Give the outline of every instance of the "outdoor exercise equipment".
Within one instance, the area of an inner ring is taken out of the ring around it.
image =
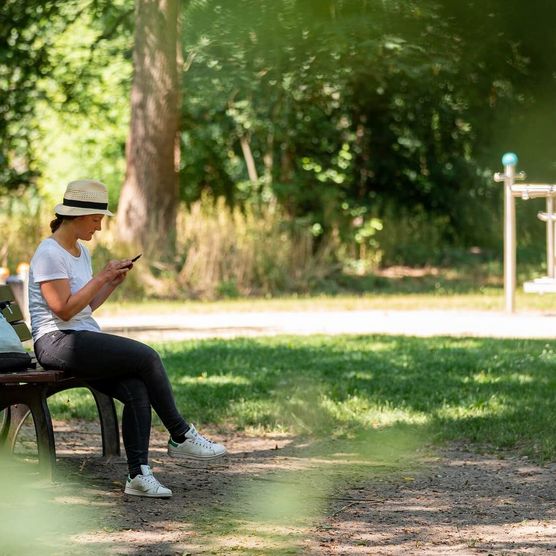
[[[516,233],[515,196],[525,200],[542,197],[546,198],[546,212],[538,212],[538,218],[546,223],[547,276],[524,283],[524,291],[528,293],[556,293],[555,261],[556,245],[555,227],[556,223],[556,214],[554,210],[554,199],[556,195],[556,184],[516,184],[515,180],[524,180],[526,177],[524,173],[515,171],[518,161],[517,155],[513,153],[505,153],[502,158],[505,173],[494,173],[494,181],[504,183],[504,283],[505,307],[507,312],[515,312],[516,264]]]

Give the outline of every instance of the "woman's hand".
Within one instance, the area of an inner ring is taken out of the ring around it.
[[[129,270],[134,266],[130,259],[124,259],[122,260],[112,260],[98,273],[96,279],[100,279],[103,283],[103,285],[91,301],[90,306],[93,311],[97,309],[125,279]]]
[[[113,288],[114,288],[121,284],[125,279],[127,277],[127,273],[129,269],[130,268],[126,268],[123,273],[119,274],[116,278],[107,283]]]
[[[71,293],[70,280],[66,278],[40,282],[41,292],[49,307],[61,320],[68,321],[81,311],[88,305],[94,310],[99,307],[125,278],[128,272],[133,265],[130,259],[112,260],[93,278],[84,286],[75,293]]]
[[[126,259],[122,260],[112,260],[107,263],[103,269],[99,272],[98,277],[108,284],[114,287],[122,283],[126,276],[128,271],[132,268],[133,265],[130,259]]]

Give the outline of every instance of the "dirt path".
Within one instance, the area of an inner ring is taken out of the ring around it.
[[[438,461],[409,480],[394,480],[367,484],[363,491],[358,490],[346,492],[346,497],[371,501],[347,503],[335,516],[324,519],[318,530],[317,540],[310,542],[314,554],[418,554],[422,555],[513,554],[556,554],[556,469],[554,465],[542,468],[517,458],[501,459],[471,453],[462,449],[452,448],[441,453]]]
[[[456,445],[437,453],[426,447],[406,455],[382,449],[376,456],[374,447],[362,451],[352,444],[329,441],[316,445],[303,439],[274,435],[262,437],[238,434],[212,435],[217,439],[225,439],[231,455],[217,464],[199,466],[168,458],[165,453],[166,435],[154,431],[150,460],[159,479],[175,491],[172,500],[152,500],[128,497],[121,494],[127,470],[123,458],[107,462],[99,458],[99,432],[94,424],[72,421],[55,423],[62,482],[44,488],[59,511],[71,512],[73,520],[70,545],[57,538],[49,540],[55,554],[151,554],[159,556],[173,554],[300,554],[331,555],[381,554],[458,555],[491,554],[556,554],[556,465],[540,467],[514,457],[503,459],[476,454]],[[28,431],[18,449],[25,453]]]

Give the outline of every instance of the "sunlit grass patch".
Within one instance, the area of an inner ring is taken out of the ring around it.
[[[195,377],[185,376],[178,378],[176,382],[179,384],[190,385],[194,384],[213,385],[217,386],[224,385],[247,385],[251,382],[245,377],[240,377],[227,374],[207,376],[207,372],[204,372]]]
[[[427,429],[437,440],[454,439],[498,449],[515,449],[540,460],[556,458],[554,424],[556,413],[553,394],[556,385],[556,343],[543,340],[505,340],[470,338],[419,338],[388,336],[313,336],[223,340],[204,340],[168,343],[159,346],[173,384],[177,401],[187,418],[200,425],[209,424],[253,430],[281,431],[318,437],[341,437],[363,431],[404,425]],[[52,400],[51,406],[56,416],[75,416],[93,418],[96,412],[92,398],[82,391],[62,392]]]

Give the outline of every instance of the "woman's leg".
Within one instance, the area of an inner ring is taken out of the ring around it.
[[[90,385],[100,391],[121,401],[124,405],[122,417],[122,435],[128,462],[129,474],[131,478],[141,474],[141,465],[148,465],[148,455],[151,425],[151,408],[150,401],[145,384],[141,379],[133,377],[126,377],[115,380],[94,380],[89,382]]]
[[[46,368],[58,368],[78,377],[90,380],[114,380],[119,378],[132,376],[140,378],[146,387],[150,403],[173,438],[180,438],[191,428],[177,409],[171,386],[165,369],[157,352],[143,343],[126,338],[108,334],[85,331],[58,331],[42,336],[35,344],[35,353],[40,363]]]

